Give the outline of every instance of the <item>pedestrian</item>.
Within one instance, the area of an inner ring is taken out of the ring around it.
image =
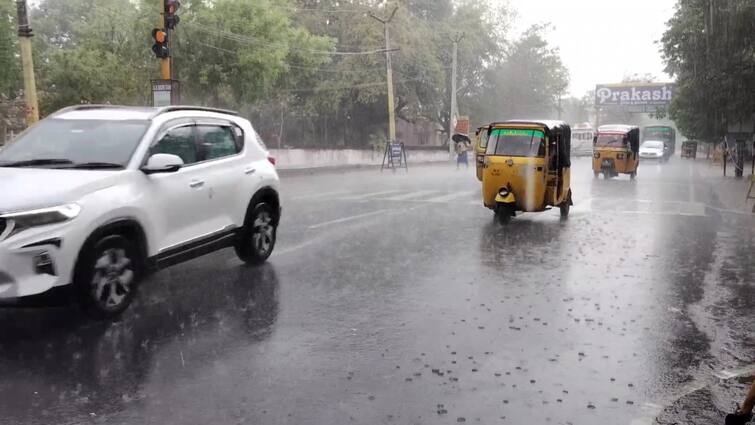
[[[456,166],[458,170],[462,162],[467,168],[469,167],[468,156],[468,152],[470,148],[470,145],[468,137],[460,135],[456,135],[454,138],[455,142],[455,149],[457,156],[457,161]]]
[[[738,407],[735,413],[727,415],[725,419],[725,425],[744,425],[753,420],[753,408],[755,405],[755,379],[754,379],[749,391],[741,407]]]

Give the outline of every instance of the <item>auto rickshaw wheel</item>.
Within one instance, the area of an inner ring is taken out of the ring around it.
[[[594,171],[594,178],[597,179],[600,177],[600,172],[598,171]]]
[[[495,218],[497,222],[501,225],[505,225],[509,223],[514,214],[513,213],[513,207],[509,205],[505,204],[498,204],[495,210]]]
[[[630,180],[635,180],[637,175],[637,173],[636,172],[632,172],[631,174],[630,172]]]

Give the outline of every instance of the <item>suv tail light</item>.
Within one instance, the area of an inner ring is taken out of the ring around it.
[[[269,158],[267,158],[270,163],[275,166],[276,164],[276,159],[274,157],[270,156],[267,157]]]

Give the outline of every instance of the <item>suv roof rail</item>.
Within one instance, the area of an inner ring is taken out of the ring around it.
[[[153,114],[152,118],[165,113],[179,111],[197,111],[212,112],[238,116],[239,112],[225,109],[200,106],[178,105],[155,108],[156,112]],[[51,115],[57,115],[69,112],[102,109],[139,109],[144,110],[155,109],[150,107],[145,107],[103,104],[81,104],[65,107],[55,112]]]
[[[127,106],[118,105],[100,104],[81,104],[65,107],[55,112],[51,115],[56,115],[73,111],[91,110],[98,109],[121,109],[130,108]]]
[[[238,116],[240,114],[236,111],[218,108],[199,106],[176,105],[174,106],[168,106],[159,108],[155,116],[166,113],[170,112],[181,111],[199,111],[220,113],[225,114]]]

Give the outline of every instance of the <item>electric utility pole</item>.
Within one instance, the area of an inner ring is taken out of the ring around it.
[[[370,12],[369,16],[374,19],[383,24],[384,30],[386,56],[387,78],[388,100],[389,126],[389,144],[396,141],[395,105],[394,100],[394,95],[391,54],[389,28],[388,24],[392,21],[398,9],[397,5],[386,20],[381,18]]]
[[[19,42],[21,53],[22,66],[24,85],[25,107],[26,122],[27,126],[31,126],[39,120],[39,113],[34,70],[31,39],[34,35],[30,24],[26,0],[16,0]]]
[[[451,92],[451,100],[449,120],[449,154],[451,159],[453,159],[455,155],[453,136],[456,124],[456,115],[458,114],[457,99],[457,82],[458,50],[458,43],[464,38],[464,34],[462,33],[455,36],[450,40],[453,42],[452,65]]]

